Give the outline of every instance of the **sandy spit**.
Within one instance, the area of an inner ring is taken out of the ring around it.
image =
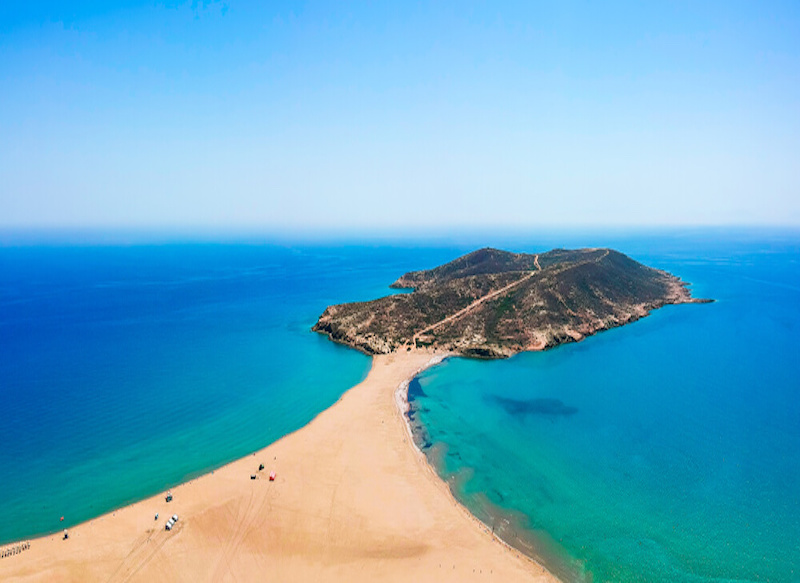
[[[558,581],[536,563],[498,541],[458,503],[412,443],[401,408],[405,398],[402,388],[416,373],[441,359],[423,351],[375,356],[369,376],[308,425],[260,451],[171,490],[175,499],[168,505],[161,494],[72,528],[68,541],[57,534],[33,540],[24,553],[0,559],[0,581],[317,581],[321,582],[354,581],[524,581],[553,582]],[[179,514],[177,526],[169,532],[163,528],[168,516]],[[276,471],[276,481],[268,480],[269,472]]]

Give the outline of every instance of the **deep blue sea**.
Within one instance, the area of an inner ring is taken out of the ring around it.
[[[800,581],[800,270],[800,232],[696,231],[656,233],[548,233],[537,236],[467,236],[416,244],[216,243],[100,245],[4,244],[0,257],[0,543],[57,530],[150,495],[258,449],[305,424],[367,374],[369,358],[308,331],[322,310],[330,303],[368,299],[389,293],[388,284],[405,271],[431,267],[487,243],[516,251],[543,251],[558,246],[610,246],[691,281],[696,296],[715,298],[717,303],[667,307],[636,323],[543,353],[522,354],[506,361],[449,360],[423,374],[412,387],[416,415],[429,446],[425,451],[456,494],[474,513],[520,547],[532,544],[545,563],[570,581]]]

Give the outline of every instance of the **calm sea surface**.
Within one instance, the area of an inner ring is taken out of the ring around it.
[[[147,246],[33,246],[0,248],[0,543],[67,527],[160,491],[258,449],[304,425],[368,373],[370,358],[309,331],[327,304],[376,297],[392,292],[387,287],[400,273],[416,267],[420,258],[410,250],[363,246],[321,247],[192,244]],[[426,252],[427,261],[445,261],[454,253],[439,249]]]
[[[572,581],[800,581],[800,348],[800,237],[795,233],[716,232],[645,235],[573,233],[524,238],[482,237],[424,246],[186,244],[115,246],[5,246],[0,254],[0,542],[56,530],[158,492],[257,449],[302,426],[366,375],[370,359],[308,331],[329,303],[369,299],[388,293],[387,285],[407,270],[432,267],[486,243],[518,251],[543,251],[556,246],[612,246],[648,264],[669,270],[694,284],[695,295],[717,298],[716,304],[668,307],[637,323],[550,351],[491,362],[452,359],[422,375],[412,387],[418,432],[431,459],[460,499],[478,516],[520,547],[534,546],[546,564]]]
[[[482,362],[456,358],[424,373],[411,388],[419,441],[459,499],[487,524],[520,548],[535,547],[542,561],[569,580],[635,582],[800,581],[800,238],[741,237],[719,233],[709,236],[622,239],[616,246],[647,264],[670,270],[694,284],[695,296],[717,298],[717,304],[669,306],[636,323],[543,353],[526,353],[504,361]]]

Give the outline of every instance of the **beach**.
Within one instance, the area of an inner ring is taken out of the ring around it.
[[[29,549],[0,561],[1,581],[195,581],[199,580],[352,581],[557,581],[544,568],[498,540],[458,502],[415,447],[402,412],[402,389],[416,374],[442,358],[422,350],[373,357],[369,376],[306,426],[259,451],[173,489],[171,503],[162,494],[125,507],[70,529],[67,541],[60,533],[32,540]],[[175,513],[179,518],[174,529],[165,531],[165,521]]]

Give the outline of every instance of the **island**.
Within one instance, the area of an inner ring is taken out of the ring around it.
[[[415,376],[453,354],[485,358],[505,357],[521,350],[539,350],[578,340],[597,331],[630,322],[665,304],[694,302],[686,284],[673,275],[646,266],[609,249],[557,250],[531,256],[484,248],[431,270],[406,273],[392,287],[414,290],[368,302],[329,306],[313,328],[373,356],[368,376],[303,427],[260,450],[163,492],[70,528],[68,537],[57,533],[14,544],[0,560],[0,581],[67,581],[256,580],[349,582],[368,581],[507,582],[555,583],[572,580],[568,573],[561,578],[537,562],[537,549],[510,535],[509,526],[484,525],[457,501],[449,487],[430,466],[424,452],[416,448],[409,414],[408,389]],[[524,403],[499,396],[497,404],[515,413],[540,412],[570,417],[577,410],[555,399],[543,398]],[[164,519],[174,514],[181,518],[166,530]],[[190,439],[176,447],[194,448]]]
[[[635,321],[663,305],[713,301],[693,298],[686,282],[667,272],[649,267],[615,250],[603,248],[569,250],[556,249],[540,254],[516,253],[485,247],[436,268],[406,273],[389,286],[396,289],[412,289],[412,293],[401,293],[369,301],[329,305],[311,330],[326,334],[333,340],[374,355],[424,347],[462,356],[481,358],[505,358],[522,351],[547,349],[568,342],[578,341],[597,332]]]

